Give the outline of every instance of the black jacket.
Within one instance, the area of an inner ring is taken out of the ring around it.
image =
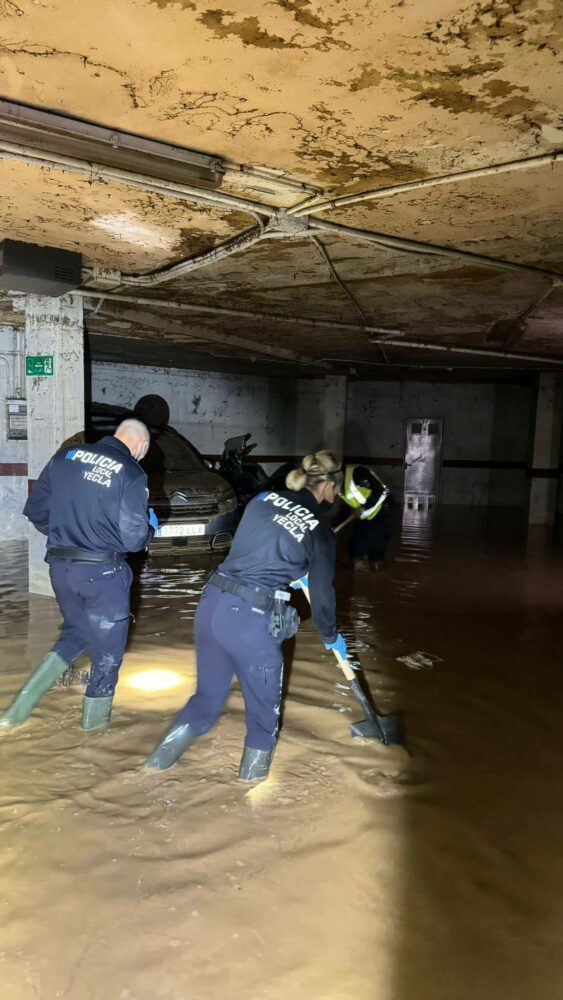
[[[126,445],[114,437],[107,436],[94,445],[84,444],[57,452],[42,471],[24,508],[24,513],[39,531],[47,536],[47,550],[61,546],[72,546],[95,552],[113,551],[122,553],[143,550],[154,533],[148,523],[147,507],[148,493],[146,474],[133,457]]]
[[[321,510],[311,492],[305,489],[298,492],[283,490],[262,493],[248,504],[234,538],[230,553],[219,569],[233,580],[251,583],[273,590],[288,587],[291,582],[308,575],[313,620],[325,642],[333,642],[337,635],[333,581],[335,565],[336,541],[334,534],[320,519]]]

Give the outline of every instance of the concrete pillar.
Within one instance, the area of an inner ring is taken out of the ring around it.
[[[489,474],[489,506],[521,508],[522,512],[527,510],[530,483],[526,476],[526,468],[529,462],[531,443],[531,429],[533,429],[535,416],[535,394],[534,387],[525,385],[498,384],[492,387],[494,403],[494,408],[490,450],[491,468]]]
[[[0,325],[0,541],[28,540],[28,524],[21,512],[27,495],[27,426],[25,406],[25,380],[23,374],[24,337],[23,328]]]
[[[323,405],[322,413],[323,417],[323,432],[322,447],[329,450],[333,451],[338,458],[342,458],[344,451],[344,440],[347,412],[347,402],[348,380],[346,376],[326,376],[324,380]]]
[[[528,518],[529,524],[551,526],[555,523],[556,518],[563,408],[563,397],[561,377],[550,373],[542,373],[539,378],[532,457],[530,476],[531,480]]]
[[[53,375],[36,375],[27,377],[28,414],[28,475],[31,485],[53,454],[68,437],[84,429],[84,371],[83,314],[81,297],[67,296],[58,298],[28,295],[26,299],[26,356],[47,356],[53,359]],[[44,562],[45,539],[30,525],[29,548],[29,591],[39,594],[52,594],[47,567]]]

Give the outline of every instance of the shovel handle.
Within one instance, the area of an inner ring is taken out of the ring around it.
[[[396,722],[397,735],[390,739],[389,732],[389,724],[392,719],[397,720],[399,716],[380,716],[370,702],[347,658],[341,657],[337,651],[333,650],[337,662],[350,686],[350,688],[365,711],[368,719],[373,725],[373,733],[383,744],[394,743],[404,744],[399,728],[400,724]],[[301,583],[300,585],[310,605],[310,595],[308,586]],[[385,729],[383,723],[388,723]]]
[[[359,519],[361,515],[361,507],[349,516],[342,522],[334,528],[332,530],[335,535],[339,533],[343,529],[351,523]]]
[[[341,657],[337,650],[333,650],[334,654],[339,665],[346,679],[350,682],[356,680],[356,676],[354,670],[350,665],[348,659]]]
[[[351,682],[357,678],[354,671],[350,665],[348,659],[341,657],[337,651],[333,650],[336,659],[346,679]],[[309,604],[310,604],[310,595],[309,588],[305,585],[301,584],[301,588]]]

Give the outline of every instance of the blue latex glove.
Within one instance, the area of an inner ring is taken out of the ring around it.
[[[347,659],[347,650],[346,643],[341,633],[339,633],[334,643],[325,643],[325,648],[328,650],[334,650],[343,660]]]
[[[291,583],[291,588],[297,590],[309,587],[308,579],[308,575],[304,577]]]
[[[148,507],[149,520],[149,524],[154,528],[155,532],[159,525],[159,521],[152,507]]]

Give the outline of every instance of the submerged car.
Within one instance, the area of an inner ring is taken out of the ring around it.
[[[149,489],[149,505],[153,507],[159,521],[159,527],[150,547],[154,552],[167,547],[189,547],[193,549],[223,550],[229,547],[240,517],[236,495],[232,487],[218,474],[210,470],[202,457],[189,441],[169,426],[150,427],[151,443],[146,456],[140,463],[147,473]],[[135,415],[122,406],[92,403],[88,409],[86,440],[92,444],[107,434],[113,434],[121,421]]]

